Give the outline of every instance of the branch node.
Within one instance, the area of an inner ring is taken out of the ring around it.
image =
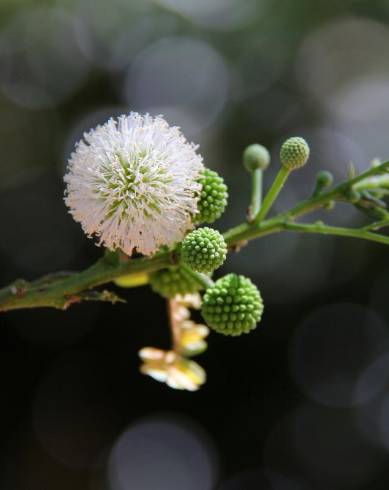
[[[238,252],[248,244],[248,240],[243,240],[229,246],[228,248],[230,251],[238,253]]]

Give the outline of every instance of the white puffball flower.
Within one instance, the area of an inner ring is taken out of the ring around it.
[[[201,189],[198,180],[204,168],[201,157],[196,151],[198,147],[187,141],[178,128],[169,126],[162,116],[153,117],[132,112],[109,121],[85,134],[70,157],[68,169],[65,179],[66,184],[65,201],[76,221],[81,223],[83,229],[89,237],[94,236],[99,238],[99,244],[111,250],[120,249],[130,256],[134,251],[147,255],[153,254],[163,245],[171,245],[182,240],[187,232],[193,228],[192,219],[197,212],[197,203]]]

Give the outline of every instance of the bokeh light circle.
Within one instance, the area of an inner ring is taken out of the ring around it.
[[[111,453],[109,464],[109,478],[111,490],[170,490],[174,489],[187,490],[212,490],[217,476],[217,468],[215,451],[204,431],[190,420],[166,415],[159,415],[138,421],[120,436]]]
[[[189,113],[191,119],[196,122],[197,131],[204,129],[213,123],[222,110],[227,100],[229,74],[227,66],[222,56],[208,42],[189,37],[173,37],[163,39],[149,46],[140,52],[128,71],[123,88],[124,97],[130,106],[141,112],[162,113],[169,122],[180,125],[185,131],[185,126],[177,115]]]
[[[375,378],[373,382],[365,382],[372,379],[366,373],[366,369],[389,350],[389,334],[385,324],[374,312],[357,304],[345,303],[338,303],[323,307],[310,314],[295,331],[290,344],[290,371],[295,381],[303,392],[310,398],[321,404],[336,407],[348,407],[364,403],[377,394],[384,386],[383,380]]]
[[[84,82],[89,70],[89,65],[79,49],[78,39],[83,31],[83,26],[78,19],[55,7],[27,8],[11,20],[0,33],[0,62],[2,58],[1,54],[6,55],[7,66],[1,75],[2,80],[1,89],[4,95],[17,104],[30,109],[38,110],[56,106],[66,98],[73,94]]]

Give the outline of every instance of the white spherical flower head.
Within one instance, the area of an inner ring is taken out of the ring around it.
[[[202,157],[196,153],[197,147],[187,141],[177,127],[170,127],[161,116],[153,117],[132,113],[115,119],[111,118],[108,122],[85,134],[71,156],[65,181],[67,185],[65,200],[75,220],[80,222],[87,235],[99,237],[99,243],[110,249],[120,249],[129,255],[134,251],[150,256],[163,245],[171,245],[183,239],[188,230],[193,229],[192,218],[197,212],[197,203],[201,187],[198,180],[203,170]]]

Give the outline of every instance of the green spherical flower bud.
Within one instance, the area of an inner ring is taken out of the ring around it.
[[[228,191],[223,179],[214,171],[205,168],[199,181],[202,187],[199,201],[197,206],[198,212],[194,217],[194,222],[198,224],[205,223],[212,223],[218,219],[223,213],[227,205],[228,195]]]
[[[227,251],[227,246],[223,236],[216,230],[207,227],[203,227],[193,231],[187,235],[181,245],[181,260],[192,269],[198,272],[211,272],[221,266],[225,262]]]
[[[328,171],[324,170],[321,170],[317,175],[316,182],[318,187],[322,189],[329,187],[333,185],[334,179],[332,173]]]
[[[309,157],[310,151],[309,147],[307,143],[303,138],[299,137],[293,137],[286,140],[281,147],[280,154],[280,159],[283,166],[290,170],[294,170],[299,168],[305,165]]]
[[[313,193],[313,197],[317,197],[318,196],[326,189],[331,186],[332,186],[334,179],[332,173],[328,171],[324,170],[323,170],[317,173],[315,187]]]
[[[257,169],[261,169],[263,170],[267,168],[270,162],[270,155],[268,150],[263,146],[259,144],[251,144],[244,150],[243,157],[243,163],[246,169],[250,172],[252,172]]]
[[[184,270],[180,266],[168,267],[170,268],[161,269],[151,274],[149,279],[151,287],[155,292],[166,298],[173,298],[178,294],[182,295],[194,293],[199,291],[202,287]]]
[[[248,278],[234,274],[229,274],[218,280],[212,287],[207,289],[203,298],[202,311],[202,315],[209,326],[217,332],[225,335],[236,336],[246,333],[255,328],[257,323],[261,318],[263,310],[263,304],[261,296],[258,289]]]

